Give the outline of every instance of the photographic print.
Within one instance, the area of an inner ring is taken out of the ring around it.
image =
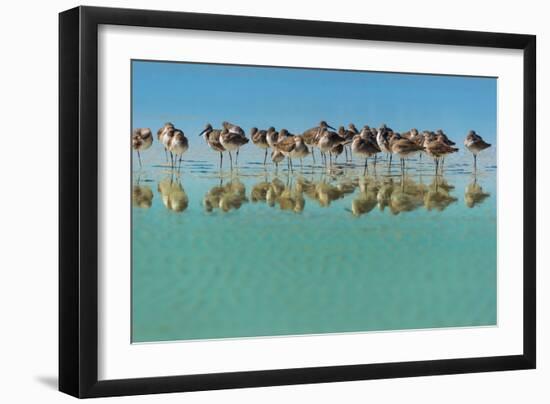
[[[392,331],[497,325],[497,77],[485,77],[214,64],[145,60],[132,60],[131,65],[131,131],[128,152],[132,154],[132,270],[132,343]]]

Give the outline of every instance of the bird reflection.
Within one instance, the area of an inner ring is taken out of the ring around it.
[[[188,205],[188,197],[180,181],[171,176],[161,180],[158,184],[158,191],[161,195],[161,198],[165,207],[170,210],[176,212],[180,213],[187,209]]]
[[[445,210],[448,206],[457,201],[457,198],[450,195],[450,191],[455,188],[444,179],[436,176],[433,181],[429,188],[424,197],[424,204],[425,208],[429,211],[434,210],[441,211]]]
[[[467,185],[465,190],[464,199],[465,203],[468,208],[472,208],[483,203],[490,195],[490,193],[484,192],[482,187],[477,183],[477,176],[474,176],[474,181]]]
[[[303,194],[303,188],[297,184],[291,184],[290,181],[286,184],[278,178],[274,178],[271,182],[263,181],[253,186],[251,193],[251,198],[252,202],[266,202],[267,206],[274,207],[278,205],[281,210],[290,211],[297,213],[303,212],[305,205],[305,200]]]
[[[388,180],[381,183],[378,189],[377,196],[377,201],[380,211],[384,211],[384,209],[390,205],[391,196],[394,190],[394,183],[393,178],[389,178]]]
[[[237,210],[241,208],[242,204],[248,201],[244,184],[235,178],[224,185],[222,180],[220,180],[220,184],[210,189],[203,198],[203,205],[206,212],[211,212],[215,209],[218,209],[224,212],[228,212],[232,210]]]
[[[360,216],[368,213],[374,209],[378,205],[377,194],[378,188],[376,182],[369,182],[367,178],[363,178],[358,181],[359,191],[360,191],[357,195],[352,201],[351,208],[351,213],[355,216]]]
[[[153,193],[151,189],[148,185],[141,185],[137,184],[133,185],[132,192],[132,206],[140,208],[148,208],[152,207]]]
[[[403,182],[401,187],[395,187],[391,195],[389,202],[389,209],[392,214],[397,215],[403,212],[410,212],[422,206],[421,191],[419,188],[412,186],[406,186]]]

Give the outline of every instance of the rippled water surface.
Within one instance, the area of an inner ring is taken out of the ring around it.
[[[389,172],[388,162],[380,158],[375,171],[371,161],[368,176],[363,176],[363,160],[346,163],[343,153],[329,172],[318,163],[313,167],[311,157],[305,158],[303,168],[294,160],[294,174],[287,170],[286,161],[280,164],[278,171],[270,163],[264,168],[262,151],[250,144],[241,150],[238,169],[230,170],[225,157],[223,172],[219,171],[219,155],[201,145],[187,155],[178,174],[164,164],[164,153],[159,144],[142,153],[143,167],[133,160],[132,294],[133,342],[329,333],[488,325],[496,325],[496,152],[493,147],[479,157],[477,176],[472,173],[472,156],[462,151],[446,160],[443,176],[435,177],[432,161],[426,157],[408,160],[405,178],[400,175],[397,161]]]

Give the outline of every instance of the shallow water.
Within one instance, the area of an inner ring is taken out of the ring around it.
[[[344,153],[330,172],[320,165],[320,156],[316,150],[317,165],[313,167],[311,157],[305,158],[303,168],[294,160],[294,173],[288,172],[286,160],[276,169],[270,163],[263,168],[263,151],[250,144],[241,149],[238,168],[230,171],[227,155],[220,174],[219,155],[201,145],[193,145],[178,174],[167,167],[161,146],[157,143],[142,153],[143,168],[133,159],[132,298],[132,342],[307,334],[490,325],[496,324],[496,152],[494,147],[480,155],[477,175],[472,175],[472,156],[462,151],[446,159],[443,176],[435,177],[432,160],[426,157],[408,160],[405,178],[401,177],[397,160],[389,172],[387,160],[379,159],[375,170],[370,160],[368,176],[362,176],[364,160],[345,163]]]

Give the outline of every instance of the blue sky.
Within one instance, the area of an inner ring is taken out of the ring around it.
[[[441,128],[461,145],[468,130],[474,129],[491,143],[495,143],[497,82],[496,78],[484,78],[326,70],[276,68],[142,61],[132,61],[133,127],[149,127],[155,131],[169,120],[185,132],[191,143],[204,141],[196,136],[208,121],[217,129],[224,120],[239,124],[248,133],[251,126],[286,128],[292,133],[300,133],[324,120],[335,127],[353,122],[359,127],[365,124],[378,127],[383,123],[400,132],[413,128],[435,130]]]

